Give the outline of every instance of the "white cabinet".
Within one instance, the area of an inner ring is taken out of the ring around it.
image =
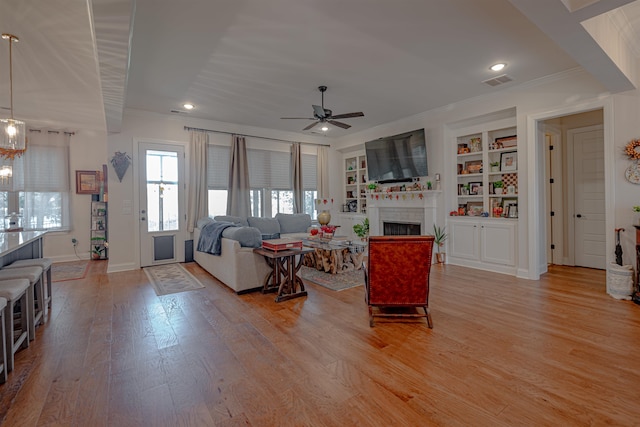
[[[510,274],[516,274],[517,246],[517,220],[490,218],[481,218],[475,219],[450,217],[449,222],[449,263],[459,265]]]
[[[358,154],[350,154],[344,157],[344,196],[345,204],[349,207],[349,212],[366,214],[367,178],[368,180],[366,157],[364,153]]]

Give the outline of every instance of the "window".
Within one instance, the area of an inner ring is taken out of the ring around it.
[[[20,157],[12,161],[4,159],[0,160],[0,166],[11,166],[11,176],[0,177],[0,214],[3,218],[15,212],[22,216],[22,227],[29,230],[62,230],[70,228],[70,221],[69,160],[68,151],[70,136],[67,132],[44,131],[29,131],[29,142],[26,152]]]
[[[278,213],[293,213],[293,192],[291,186],[291,152],[248,148],[247,153],[249,169],[251,216],[274,216]],[[210,216],[225,215],[227,204],[230,147],[217,145],[209,144],[207,157],[208,211]],[[303,211],[310,214],[314,220],[316,215],[314,204],[316,196],[316,155],[302,154],[302,163],[304,195],[303,203],[304,207]]]
[[[209,144],[207,148],[207,166],[208,212],[210,216],[222,215],[226,215],[227,203],[229,167],[230,147]]]
[[[178,169],[177,152],[173,151],[162,151],[148,150],[146,156],[147,207],[147,224],[149,232],[176,230],[179,228],[178,189]]]

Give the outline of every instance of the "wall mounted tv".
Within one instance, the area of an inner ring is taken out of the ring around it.
[[[380,183],[403,182],[410,182],[414,178],[428,175],[426,143],[424,128],[418,130],[365,142],[368,176],[369,181],[376,181]]]

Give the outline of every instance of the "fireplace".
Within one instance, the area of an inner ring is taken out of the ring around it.
[[[399,235],[421,235],[421,223],[392,222],[383,221],[383,235],[387,236],[388,235],[398,236]]]
[[[370,236],[378,236],[389,234],[389,231],[384,231],[385,223],[410,224],[417,225],[417,231],[412,230],[407,233],[393,232],[390,234],[413,234],[417,235],[422,234],[428,234],[436,220],[437,207],[438,205],[437,201],[442,191],[430,190],[432,191],[412,192],[401,192],[388,194],[384,193],[370,194],[367,203],[367,214],[370,225]]]

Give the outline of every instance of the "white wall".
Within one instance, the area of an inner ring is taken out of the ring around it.
[[[455,182],[451,182],[450,173],[442,173],[449,167],[446,154],[452,142],[447,139],[446,130],[448,125],[497,112],[515,107],[517,120],[519,148],[519,193],[528,196],[531,189],[537,190],[536,180],[544,170],[536,171],[536,159],[530,157],[529,145],[536,143],[529,138],[528,120],[530,116],[544,116],[546,112],[550,116],[560,109],[580,109],[581,105],[595,102],[611,97],[599,83],[583,70],[576,69],[562,74],[546,78],[524,85],[501,89],[497,88],[494,94],[471,99],[380,126],[339,139],[336,148],[340,150],[348,150],[360,147],[366,141],[418,128],[424,126],[427,136],[430,175],[441,171],[444,206],[438,213],[438,223],[445,224],[447,208],[454,206]],[[518,224],[518,274],[523,277],[535,277],[530,265],[535,258],[530,253],[529,236],[535,236],[539,226],[536,218],[529,218],[529,197],[523,197],[519,202],[520,218]],[[635,90],[633,94],[615,95],[614,99],[615,121],[613,125],[618,134],[629,133],[620,142],[616,135],[616,145],[624,145],[632,136],[634,124],[637,120],[639,99]],[[630,212],[631,201],[625,202],[616,193],[613,200],[618,200],[626,205],[616,217],[616,224],[621,223],[626,227],[630,227],[630,218],[622,213]],[[622,119],[617,113],[622,103],[626,111],[632,111]],[[615,187],[620,184],[624,169],[615,177]]]
[[[88,170],[92,171],[102,170],[102,165],[107,163],[106,135],[88,131],[76,131],[70,140],[70,177],[71,199],[71,230],[67,232],[49,232],[44,239],[44,255],[58,261],[68,261],[80,258],[89,259],[90,219],[90,207],[91,195],[76,194],[75,170]],[[74,236],[79,242],[75,253],[71,240]],[[112,168],[109,173],[113,172]]]
[[[139,219],[137,205],[135,183],[137,157],[134,141],[160,141],[184,144],[187,148],[186,152],[188,157],[188,149],[189,133],[184,130],[185,126],[270,138],[321,144],[331,143],[326,138],[230,124],[204,120],[191,119],[180,116],[163,115],[131,110],[126,110],[121,133],[109,136],[108,141],[109,157],[116,151],[126,152],[132,156],[132,165],[120,183],[112,172],[109,177],[109,272],[138,268],[139,264],[138,244],[137,240]],[[337,166],[329,171],[332,177],[339,177],[337,155],[330,148],[330,162]],[[272,142],[259,139],[252,139],[252,144],[262,142],[267,146],[273,146]],[[332,193],[334,188],[339,190],[339,186],[333,178],[330,183]],[[124,203],[131,203],[132,209],[127,209]],[[221,135],[216,135],[216,140],[220,139]],[[231,135],[226,136],[230,141]]]
[[[132,154],[134,138],[174,141],[187,144],[189,134],[183,130],[183,125],[274,138],[331,144],[330,157],[331,194],[342,194],[342,154],[335,149],[346,150],[361,149],[365,141],[423,127],[427,136],[430,174],[441,173],[444,196],[450,206],[454,191],[447,177],[445,129],[448,124],[515,107],[517,112],[521,182],[520,191],[525,195],[542,171],[531,169],[535,164],[528,146],[535,144],[529,136],[528,121],[531,116],[549,118],[579,112],[582,105],[611,99],[612,109],[612,129],[614,152],[610,154],[614,167],[609,168],[607,179],[613,182],[610,198],[614,212],[612,223],[627,230],[622,236],[625,263],[635,264],[635,230],[633,226],[634,216],[631,207],[640,203],[640,186],[628,183],[623,174],[630,162],[622,153],[625,145],[632,139],[640,137],[637,124],[640,113],[640,91],[635,90],[612,96],[605,92],[602,86],[584,71],[574,70],[564,74],[522,86],[497,90],[495,94],[471,99],[363,131],[335,141],[324,138],[187,118],[183,116],[158,115],[126,110],[122,132],[108,137],[80,132],[72,137],[71,173],[77,169],[98,170],[117,150]],[[109,165],[109,217],[110,251],[109,272],[136,267],[138,256],[135,252],[134,235],[138,223],[136,215],[123,213],[123,200],[133,201],[133,163],[122,182],[118,182],[113,169]],[[89,196],[73,195],[73,233],[55,233],[45,238],[45,254],[56,257],[74,256],[70,240],[73,235],[80,241],[79,252],[88,252]],[[519,225],[519,267],[526,275],[530,267],[529,238],[532,234],[528,212],[528,199],[523,197]],[[438,212],[439,223],[444,223],[446,210],[442,209]],[[614,258],[612,247],[607,256],[610,261]],[[610,235],[613,240],[613,230],[606,230]]]

